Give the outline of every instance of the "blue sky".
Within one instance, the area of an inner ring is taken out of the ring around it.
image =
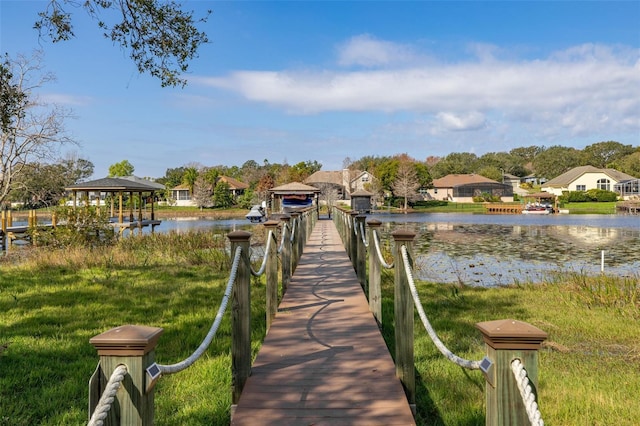
[[[47,2],[0,0],[0,45],[2,53],[30,55],[35,48],[43,48],[45,68],[58,78],[38,91],[40,98],[72,109],[74,117],[66,121],[66,130],[80,145],[67,148],[95,164],[94,178],[107,176],[108,166],[125,159],[134,164],[136,176],[163,177],[167,169],[191,164],[240,166],[247,160],[294,164],[312,159],[321,162],[324,170],[340,170],[345,159],[406,153],[419,160],[456,152],[471,152],[478,155],[531,145],[584,147],[595,142],[612,140],[640,146],[640,1],[352,1],[186,1],[183,6],[200,17],[208,8],[213,11],[203,29],[211,40],[190,65],[187,88],[161,88],[158,81],[147,75],[140,75],[126,53],[104,38],[82,9],[74,10],[75,40],[55,44],[40,39],[32,26]]]

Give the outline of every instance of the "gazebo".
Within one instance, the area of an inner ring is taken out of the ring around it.
[[[115,218],[115,198],[118,197],[118,208],[117,221],[116,225],[120,227],[120,232],[127,228],[140,227],[151,225],[153,227],[161,223],[155,220],[154,204],[153,201],[156,191],[164,190],[164,185],[131,176],[114,178],[110,177],[84,182],[66,187],[65,190],[72,193],[73,203],[74,208],[78,206],[78,193],[85,194],[79,199],[83,203],[94,203],[90,198],[90,194],[94,194],[95,205],[99,208],[103,193],[112,194],[110,207],[111,211],[110,216]],[[132,202],[129,206],[129,218],[128,222],[124,222],[123,199],[125,193],[128,193],[130,198],[133,198],[134,194],[138,194],[141,201],[138,207],[138,219],[134,222],[134,207]],[[149,194],[149,198],[152,200],[151,207],[150,219],[143,221],[143,212],[142,208],[143,194]]]

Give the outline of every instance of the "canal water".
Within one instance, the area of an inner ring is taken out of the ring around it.
[[[414,243],[416,279],[480,286],[494,286],[551,281],[555,272],[573,272],[593,275],[601,273],[602,267],[606,274],[629,277],[640,280],[640,215],[499,215],[451,213],[423,213],[401,214],[377,213],[369,216],[382,221],[381,238],[384,244],[390,245],[392,231],[400,229],[416,232]],[[244,218],[221,220],[197,218],[164,219],[155,232],[186,232],[194,230],[215,229],[225,232],[236,230],[250,231],[259,225],[251,224]],[[151,230],[145,227],[145,234]]]
[[[369,216],[383,222],[381,229],[381,239],[388,244],[393,231],[400,229],[415,231],[415,274],[417,279],[480,286],[497,286],[518,283],[534,283],[551,281],[554,273],[570,271],[589,275],[600,274],[602,266],[602,255],[604,250],[604,272],[611,275],[626,276],[640,279],[640,217],[631,215],[503,215],[436,213],[393,214],[381,213]],[[222,231],[249,230],[261,225],[251,225],[244,219],[216,220],[197,219],[183,220],[165,220],[155,230],[161,232],[216,228]]]

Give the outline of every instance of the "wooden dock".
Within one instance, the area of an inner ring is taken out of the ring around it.
[[[491,203],[489,204],[485,204],[485,209],[486,213],[501,214],[521,214],[524,208],[524,204],[517,204],[495,203]]]
[[[333,222],[326,220],[318,220],[281,303],[274,321],[257,356],[238,403],[233,411],[231,424],[236,426],[345,425],[416,425],[401,383],[395,374],[395,366],[373,316],[369,310],[368,303]]]

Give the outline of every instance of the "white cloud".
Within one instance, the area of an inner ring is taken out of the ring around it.
[[[388,66],[394,63],[394,55],[402,57],[402,49],[391,43],[376,40],[368,36],[353,38],[343,46],[339,60],[340,64],[384,64],[387,68],[355,71],[326,70],[316,71],[238,71],[223,77],[199,79],[201,83],[235,92],[250,101],[267,104],[295,114],[313,114],[336,111],[377,112],[406,112],[433,117],[432,124],[441,130],[479,130],[489,125],[501,128],[519,126],[539,133],[582,135],[598,132],[613,133],[640,131],[640,57],[638,49],[589,44],[578,46],[535,60],[502,60],[494,55],[499,50],[483,45],[474,46],[475,55],[464,63],[431,63],[427,66]],[[505,121],[485,120],[490,113]]]
[[[367,34],[354,36],[338,47],[338,64],[342,66],[352,66],[354,65],[367,67],[393,65],[410,62],[416,59],[413,49],[408,46],[387,41],[379,40]]]
[[[476,130],[484,128],[486,125],[486,120],[484,114],[473,111],[465,114],[458,114],[446,112],[438,113],[436,117],[441,126],[446,130],[459,131]]]

